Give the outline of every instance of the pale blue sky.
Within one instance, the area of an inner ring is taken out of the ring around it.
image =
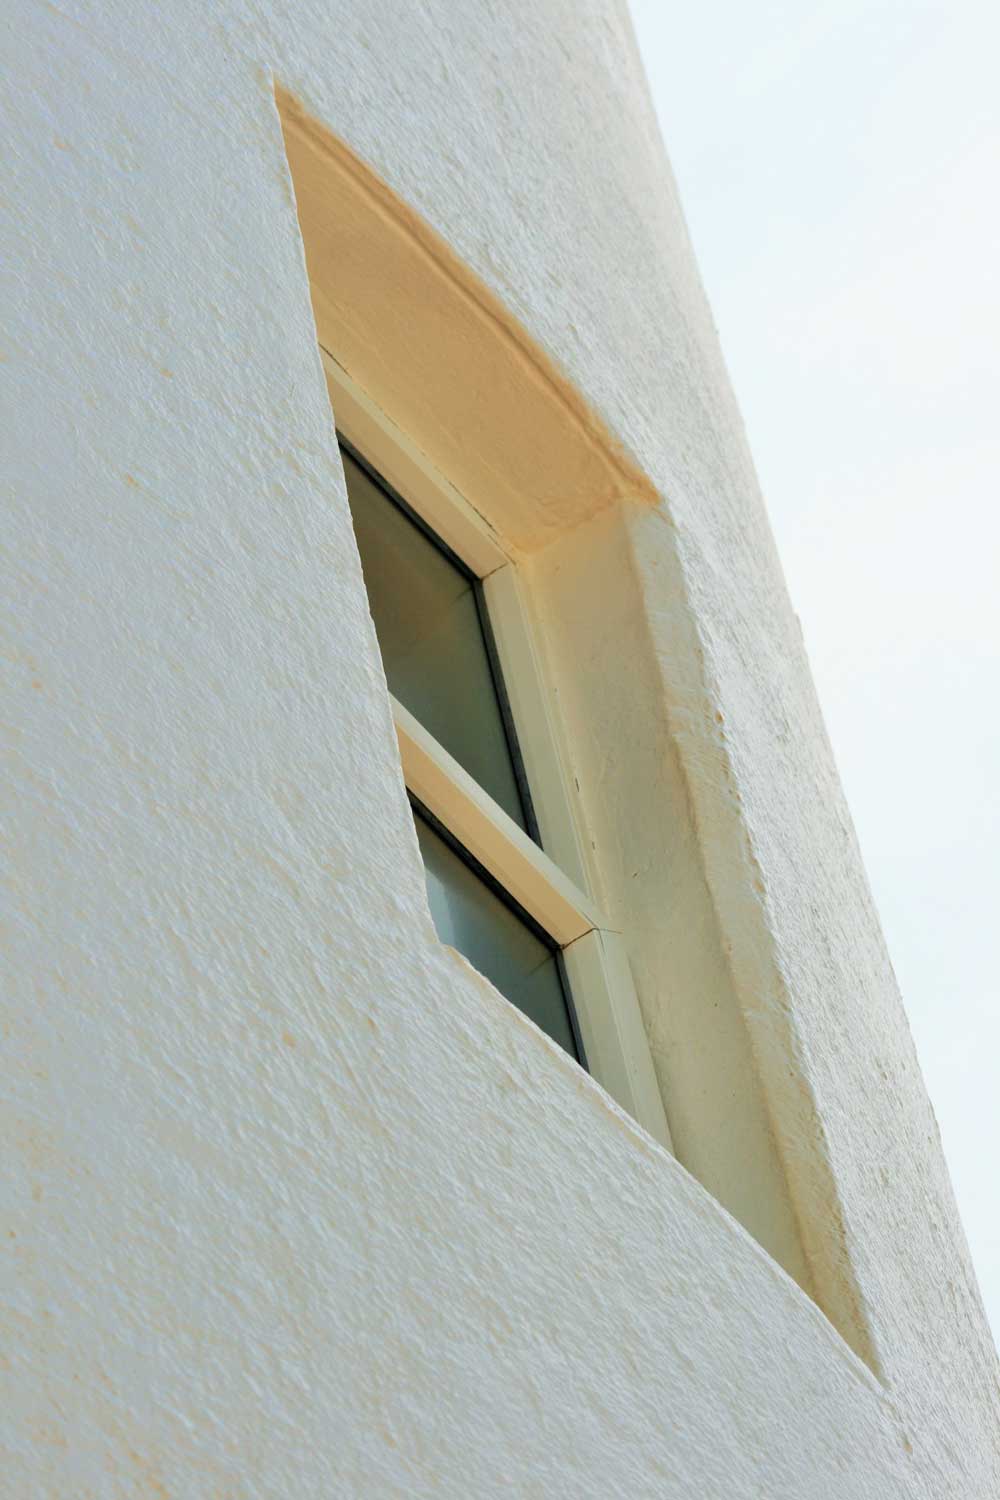
[[[998,977],[1000,870],[1000,517],[1000,82],[1000,5],[986,0],[700,1],[630,0],[640,48],[752,448],[941,1133],[994,1335],[1000,1337],[1000,985]]]

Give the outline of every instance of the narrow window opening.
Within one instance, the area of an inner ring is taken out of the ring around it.
[[[339,436],[348,494],[372,614],[390,691],[524,833],[540,842],[496,645],[480,580],[353,445]],[[411,791],[418,841],[424,861],[430,909],[440,938],[463,953],[501,992],[585,1067],[585,1052],[558,944],[462,843]]]
[[[575,786],[568,772],[569,755],[534,618],[530,583],[491,524],[387,412],[370,397],[326,348],[320,350],[334,411],[355,535],[389,691],[401,765],[424,863],[430,912],[442,941],[454,947],[669,1149],[670,1137],[623,939],[592,897]]]

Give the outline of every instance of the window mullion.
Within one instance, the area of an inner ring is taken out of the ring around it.
[[[446,827],[561,947],[573,942],[592,929],[608,926],[590,900],[516,824],[396,699],[391,700],[406,784],[410,792]]]

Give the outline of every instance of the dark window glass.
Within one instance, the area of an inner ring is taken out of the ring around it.
[[[524,830],[532,832],[526,817],[479,612],[475,580],[444,553],[346,450],[342,450],[349,499],[370,605],[390,691]]]
[[[580,1059],[555,949],[507,904],[417,811],[415,823],[426,872],[430,909],[441,940],[457,949],[510,1000],[571,1055]]]

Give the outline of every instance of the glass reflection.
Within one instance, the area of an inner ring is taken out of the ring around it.
[[[579,1058],[555,952],[481,879],[415,809],[416,830],[425,866],[430,910],[441,940],[457,949],[509,999],[575,1058]]]
[[[473,579],[453,563],[423,532],[347,452],[342,450],[348,493],[370,605],[390,691],[526,832],[526,821],[478,610]]]

